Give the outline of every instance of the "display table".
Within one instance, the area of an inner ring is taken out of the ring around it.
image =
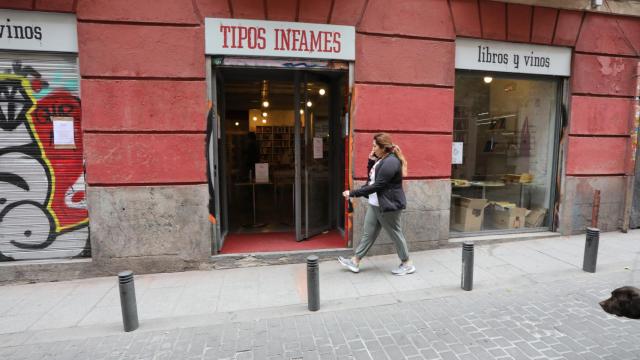
[[[250,182],[240,182],[233,184],[236,186],[248,186],[251,188],[252,198],[252,205],[253,223],[246,226],[255,227],[262,227],[266,225],[265,223],[257,223],[256,206],[256,185],[274,185],[270,182],[258,182],[252,181]],[[273,204],[275,204],[275,186],[274,189],[274,200]]]
[[[470,185],[474,187],[481,187],[482,189],[482,198],[486,200],[486,188],[489,187],[493,188],[498,187],[504,187],[506,183],[499,181],[472,181],[471,180]]]
[[[482,188],[482,193],[481,198],[486,200],[486,188],[493,188],[504,187],[510,185],[519,185],[520,187],[519,192],[518,207],[523,207],[524,205],[525,189],[533,184],[526,182],[507,182],[507,183],[500,181],[469,181],[465,183],[456,185],[452,183],[452,189],[462,189],[471,187]]]

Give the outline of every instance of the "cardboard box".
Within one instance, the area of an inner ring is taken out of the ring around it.
[[[480,231],[484,216],[484,210],[489,200],[483,199],[478,199],[462,197],[453,197],[452,199],[450,220],[451,229],[458,231],[467,232]]]
[[[534,228],[541,227],[544,222],[547,211],[547,209],[545,208],[536,208],[531,211],[526,217],[526,227]]]
[[[503,207],[492,203],[487,210],[486,223],[488,228],[495,229],[511,229],[524,228],[526,225],[526,215],[530,212],[527,208],[511,207]]]

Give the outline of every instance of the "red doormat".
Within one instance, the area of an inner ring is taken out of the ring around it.
[[[308,250],[342,248],[346,247],[346,239],[342,237],[338,231],[331,231],[325,234],[321,234],[304,241],[298,242],[295,239],[295,233],[287,232],[262,233],[246,234],[233,233],[227,235],[222,249],[220,254],[248,253],[285,251]]]

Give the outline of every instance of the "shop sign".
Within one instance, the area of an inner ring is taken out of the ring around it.
[[[205,52],[209,55],[230,55],[276,57],[289,57],[320,59],[355,60],[355,27],[348,26],[271,21],[205,18]]]
[[[31,12],[11,10],[0,10],[0,49],[7,50],[21,50],[34,51],[77,52],[77,42],[76,17],[71,14],[36,12]]]
[[[533,74],[560,76],[570,76],[571,48],[561,47],[525,44],[462,38],[457,38],[456,43],[455,69],[462,69],[503,72]]]

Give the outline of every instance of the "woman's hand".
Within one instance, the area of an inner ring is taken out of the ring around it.
[[[349,198],[350,195],[350,191],[349,190],[345,190],[342,194],[345,198]]]
[[[377,160],[377,156],[375,154],[375,149],[371,151],[368,157],[371,160]]]

